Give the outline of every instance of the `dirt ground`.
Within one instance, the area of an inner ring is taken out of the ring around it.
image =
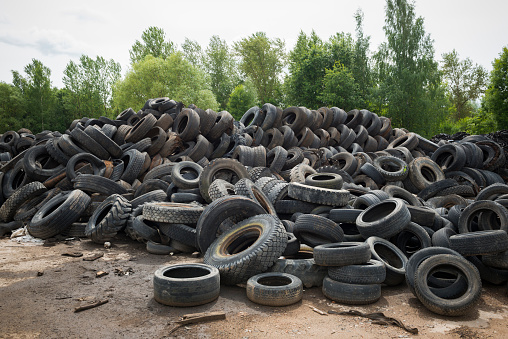
[[[126,238],[115,239],[111,248],[106,249],[87,240],[74,240],[57,243],[50,246],[26,242],[18,242],[5,238],[0,240],[0,338],[226,338],[336,337],[359,338],[406,338],[413,337],[436,338],[508,338],[508,299],[505,286],[484,285],[480,304],[471,314],[457,318],[442,317],[426,310],[404,285],[393,288],[383,286],[381,299],[374,304],[366,306],[351,306],[335,304],[323,296],[320,288],[305,289],[303,301],[291,306],[276,308],[257,305],[247,299],[244,288],[222,286],[219,299],[211,303],[193,308],[176,308],[158,304],[153,298],[153,274],[157,268],[165,265],[186,262],[201,262],[202,258],[194,258],[190,255],[159,256],[147,253],[143,245]],[[369,319],[337,314],[319,315],[310,306],[325,312],[356,310],[365,313],[382,312],[387,316],[399,319],[408,327],[417,327],[420,335],[413,335],[398,327],[375,324]],[[184,314],[221,311],[226,313],[226,320],[183,326],[170,334],[175,322]],[[75,314],[74,309],[94,301],[107,299],[109,303]],[[94,261],[82,260],[100,252],[102,257]],[[63,254],[81,252],[83,257],[70,257]],[[106,276],[96,277],[99,271],[108,272]]]

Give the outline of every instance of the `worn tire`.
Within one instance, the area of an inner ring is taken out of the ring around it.
[[[218,298],[220,291],[220,280],[219,271],[214,267],[208,265],[196,263],[190,264],[180,264],[162,267],[155,272],[153,280],[154,290],[154,299],[158,302],[165,305],[182,307],[186,307],[202,305],[213,301]]]
[[[271,215],[264,214],[254,216],[235,225],[235,227],[224,233],[211,244],[204,256],[204,263],[211,265],[218,268],[221,275],[222,281],[226,284],[232,285],[244,282],[254,275],[261,273],[267,270],[284,251],[288,240],[286,236],[284,227],[278,218]]]
[[[256,274],[247,281],[246,291],[248,299],[255,303],[268,306],[287,306],[299,302],[303,296],[303,285],[301,280],[297,277],[286,273],[272,272]]]
[[[351,284],[335,281],[328,276],[324,278],[322,290],[324,295],[328,298],[334,301],[345,304],[356,305],[362,305],[374,303],[381,297],[381,284]]]

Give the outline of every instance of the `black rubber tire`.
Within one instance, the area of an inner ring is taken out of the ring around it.
[[[339,225],[329,219],[318,215],[310,214],[301,214],[296,220],[294,226],[293,233],[301,242],[306,243],[310,246],[313,247],[323,244],[341,242],[345,236]]]
[[[70,134],[73,140],[76,145],[84,150],[89,152],[93,154],[102,160],[107,160],[110,158],[110,154],[93,138],[83,131],[78,128],[74,128]]]
[[[247,219],[236,224],[235,227],[224,233],[211,244],[204,255],[204,263],[211,265],[218,268],[221,275],[221,281],[226,284],[232,285],[244,282],[254,275],[261,273],[267,270],[284,251],[287,245],[287,239],[284,227],[278,218],[267,214],[262,214]]]
[[[461,256],[458,252],[446,247],[435,246],[431,247],[428,247],[417,252],[409,259],[406,265],[405,279],[408,286],[411,292],[416,296],[414,285],[414,281],[415,273],[419,265],[425,260],[435,255],[440,254],[448,254],[455,255],[460,257]]]
[[[33,217],[27,226],[28,231],[32,236],[43,239],[49,238],[61,233],[65,230],[74,222],[78,220],[81,215],[86,209],[90,201],[90,197],[80,190],[77,189],[67,193],[62,193],[54,197],[42,206]]]
[[[304,201],[322,205],[339,206],[346,206],[351,196],[348,190],[338,190],[316,187],[294,182],[291,182],[288,187],[288,195],[292,198]]]
[[[132,149],[125,152],[121,158],[124,163],[124,171],[121,177],[121,179],[127,182],[132,184],[133,181],[140,175],[145,163],[145,158],[144,154],[139,151],[135,149]]]
[[[31,182],[15,191],[0,207],[0,222],[7,223],[12,221],[19,207],[26,202],[42,194],[48,190],[42,183],[38,182]]]
[[[424,188],[429,186],[433,183],[445,179],[445,175],[439,166],[435,162],[428,158],[422,157],[415,159],[409,163],[409,173],[408,178],[417,190],[423,190]]]
[[[148,114],[136,122],[132,127],[126,134],[124,139],[126,144],[131,142],[135,143],[143,139],[147,133],[151,130],[156,123],[158,119],[152,114]]]
[[[234,184],[240,179],[249,177],[247,170],[241,163],[233,159],[222,158],[212,160],[209,164],[204,167],[201,173],[199,181],[199,187],[201,194],[205,201],[209,203],[212,201],[208,193],[209,187],[216,177],[217,174],[224,174],[232,180],[226,180]]]
[[[195,224],[203,212],[203,207],[193,204],[189,204],[166,202],[151,202],[143,205],[143,217],[147,220],[156,221],[154,222],[171,223]]]
[[[132,220],[127,223],[126,227],[126,231],[130,237],[141,242],[152,241],[157,243],[161,243],[161,236],[159,232],[159,223],[152,221],[144,219],[143,215],[136,215]],[[140,205],[140,209],[142,212],[142,208]]]
[[[171,177],[172,181],[178,188],[184,189],[199,188],[199,177],[202,171],[202,167],[194,162],[188,161],[183,161],[178,163],[173,166],[172,171]],[[188,179],[181,175],[186,172],[189,172],[195,175],[195,179]]]
[[[354,174],[358,166],[358,162],[357,160],[351,153],[347,152],[341,152],[336,154],[329,159],[333,166],[343,170],[349,174],[352,175]]]
[[[407,165],[402,159],[392,156],[381,156],[373,159],[373,164],[386,181],[401,181],[405,179],[409,173]]]
[[[96,175],[88,174],[81,174],[76,177],[72,182],[75,189],[80,189],[87,192],[92,193],[100,193],[108,195],[113,194],[123,194],[127,193],[127,189],[122,186],[118,183],[104,177]]]
[[[405,256],[409,258],[416,252],[424,248],[432,246],[431,238],[427,231],[421,226],[416,223],[410,222],[404,227],[398,235],[396,239],[396,244],[399,249],[403,252]],[[414,241],[411,240],[416,239],[416,245]]]
[[[278,272],[287,273],[298,277],[306,288],[310,288],[316,286],[322,286],[323,280],[327,273],[327,268],[319,265],[315,264],[314,259],[285,259],[279,258],[269,270],[269,271],[274,272]]]
[[[381,284],[351,284],[335,281],[328,276],[324,278],[322,290],[323,294],[328,298],[341,304],[360,305],[372,304],[379,300],[381,296]]]
[[[364,242],[342,242],[340,243],[330,243],[321,245],[314,247],[314,259],[317,264],[323,266],[343,266],[367,263],[371,258],[370,246]]]
[[[114,194],[107,198],[99,205],[90,218],[85,229],[85,235],[90,238],[94,242],[100,244],[110,240],[120,231],[125,227],[130,214],[132,210],[131,204],[122,195]]]
[[[376,236],[387,239],[399,233],[410,221],[410,214],[407,207],[402,200],[396,199],[387,199],[377,204],[370,206],[359,215],[356,221],[357,227],[361,235],[366,239],[372,236]]]
[[[328,274],[331,279],[341,282],[351,284],[381,284],[386,278],[386,271],[385,264],[377,260],[370,259],[364,263],[348,265],[347,266],[329,267],[328,270]]]
[[[133,209],[145,203],[156,201],[165,201],[167,197],[167,195],[165,191],[159,189],[157,190],[153,190],[138,196],[137,197],[130,201],[132,208]]]
[[[307,185],[326,188],[335,189],[341,189],[343,184],[343,179],[339,174],[331,173],[315,173],[311,174],[305,178],[305,184]]]
[[[476,305],[480,298],[482,285],[480,275],[478,269],[472,264],[461,257],[449,254],[440,254],[431,257],[421,263],[416,270],[415,275],[415,291],[418,298],[426,308],[437,314],[448,316],[460,316],[466,314]],[[450,299],[444,299],[437,296],[429,289],[428,278],[433,272],[439,271],[439,267],[443,267],[447,268],[451,267],[465,277],[467,281],[468,287],[465,293],[456,298]]]
[[[186,307],[202,305],[213,301],[218,298],[220,291],[220,278],[219,271],[214,267],[205,264],[195,263],[189,264],[180,264],[162,267],[155,272],[153,280],[154,292],[154,299],[158,302],[165,305],[182,307]]]
[[[224,180],[220,179],[215,179],[211,184],[209,187],[209,191],[208,192],[210,197],[212,201],[219,199],[219,198],[231,195],[235,195],[234,185]]]
[[[264,194],[262,190],[258,187],[249,179],[243,178],[238,181],[235,185],[235,194],[238,195],[247,197],[256,202],[260,205],[265,209],[266,213],[271,214],[277,217],[277,213],[275,208],[268,197]]]
[[[303,201],[295,200],[277,200],[274,205],[277,213],[282,214],[292,214],[297,212],[304,213],[309,213],[315,208],[319,205]]]
[[[78,163],[83,162],[89,163],[92,166],[93,174],[101,176],[104,175],[106,168],[105,162],[101,160],[92,154],[88,153],[80,153],[71,157],[67,163],[66,168],[66,176],[69,181],[75,179],[78,174],[76,172],[75,167]]]
[[[384,239],[374,236],[367,238],[366,242],[369,244],[371,250],[372,258],[383,262],[386,267],[386,277],[384,284],[390,286],[394,286],[398,285],[404,281],[406,267],[408,259],[394,244]]]
[[[444,172],[459,171],[463,168],[466,163],[467,158],[464,149],[461,145],[449,144],[445,144],[447,145],[440,146],[437,150],[432,153],[431,159],[439,165]]]
[[[271,170],[277,173],[281,171],[285,164],[287,159],[288,153],[282,146],[276,146],[270,150],[267,154],[267,159],[266,161]]]
[[[307,121],[308,119],[307,115],[304,110],[298,107],[292,106],[284,109],[282,116],[282,124],[288,126],[296,133],[300,131],[303,127],[307,125]]]
[[[345,208],[347,209],[334,209],[330,210],[328,218],[333,221],[339,223],[356,223],[357,218],[359,214],[360,214],[364,211],[363,210],[355,209],[349,209]]]
[[[432,236],[432,246],[446,247],[449,248],[451,247],[450,242],[450,237],[453,235],[457,234],[454,229],[447,227],[443,227],[435,232]]]
[[[458,185],[457,181],[453,179],[445,179],[443,180],[437,181],[428,186],[422,190],[417,194],[418,197],[426,201],[427,200],[433,197],[444,190]]]
[[[261,214],[265,214],[266,212],[262,206],[250,199],[242,196],[238,196],[226,196],[218,199],[209,204],[203,211],[198,219],[196,227],[198,247],[202,253],[205,253],[209,246],[215,241],[217,232],[222,222],[231,217],[235,217],[235,219],[240,220]]]
[[[84,131],[86,133],[103,147],[113,158],[117,159],[121,157],[122,151],[120,147],[111,139],[103,133],[100,129],[93,126],[87,126]]]
[[[479,200],[481,201],[476,201],[468,205],[462,212],[458,221],[458,227],[459,233],[466,233],[476,231],[473,228],[473,220],[477,217],[481,218],[481,213],[486,213],[492,216],[496,216],[496,218],[490,218],[483,220],[484,222],[478,224],[479,230],[500,229],[508,233],[508,210],[500,204],[494,201],[486,200]]]
[[[297,277],[286,273],[274,272],[266,272],[250,277],[247,282],[246,291],[248,299],[257,304],[269,306],[286,306],[294,304],[300,301],[303,296],[303,285],[301,280]]]
[[[34,146],[28,149],[21,161],[19,166],[23,165],[23,170],[26,175],[33,180],[43,182],[48,178],[60,171],[64,166],[52,159],[44,145],[37,145],[39,146]],[[4,181],[4,186],[5,188],[5,181],[9,180],[7,172]],[[6,194],[4,187],[4,195]],[[13,170],[17,168],[16,165]]]
[[[486,255],[482,255],[481,259],[484,264],[491,267],[501,269],[508,270],[508,251],[504,251],[499,253]]]
[[[159,228],[164,234],[170,238],[188,246],[195,248],[197,247],[196,242],[197,237],[196,236],[196,229],[192,227],[183,224],[171,223],[172,224],[164,223],[160,223]]]
[[[285,256],[291,256],[295,255],[299,252],[300,248],[300,242],[293,233],[292,234],[293,229],[290,225],[288,228],[288,221],[286,220],[281,220],[286,230],[286,233],[288,237],[288,242],[286,248],[283,253],[282,255]]]
[[[472,256],[488,254],[494,254],[508,250],[508,234],[502,230],[487,230],[483,231],[469,232],[450,236],[450,246],[451,248],[464,256]]]
[[[173,253],[178,252],[178,251],[169,245],[159,243],[149,240],[146,243],[146,249],[148,253],[159,255],[170,255],[173,251]]]

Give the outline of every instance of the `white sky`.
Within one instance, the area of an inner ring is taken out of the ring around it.
[[[180,46],[186,37],[206,47],[212,35],[217,35],[231,43],[259,31],[265,31],[270,38],[278,37],[286,41],[286,52],[293,48],[300,30],[309,33],[314,30],[324,41],[337,32],[350,32],[354,34],[355,26],[354,13],[360,7],[364,13],[364,34],[371,36],[370,50],[375,51],[384,39],[383,25],[385,0],[360,0],[354,1],[334,0],[260,0],[254,1],[212,0],[146,0],[142,1],[90,0],[85,1],[65,0],[28,1],[24,0],[0,0],[0,81],[12,83],[11,69],[23,73],[23,68],[35,58],[40,60],[53,71],[51,77],[54,86],[62,87],[63,70],[70,60],[78,61],[81,54],[85,54],[93,58],[97,55],[120,62],[124,75],[129,65],[129,50],[136,39],[140,40],[142,32],[150,26],[156,26],[164,29],[168,38]],[[468,57],[490,71],[492,61],[499,56],[503,46],[508,45],[508,0],[417,0],[416,5],[416,14],[424,18],[426,32],[432,34],[437,60],[441,60],[442,53],[456,49],[461,59]]]

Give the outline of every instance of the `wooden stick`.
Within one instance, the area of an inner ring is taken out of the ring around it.
[[[77,307],[74,309],[74,313],[80,312],[86,310],[97,307],[104,304],[108,303],[109,301],[108,299],[104,299],[87,305]]]
[[[222,320],[226,318],[226,314],[223,312],[210,312],[208,313],[200,313],[190,314],[184,315],[182,320],[175,322],[178,324],[183,325],[195,323],[203,322],[207,321]]]
[[[168,332],[168,336],[174,332],[181,327],[187,324],[192,324],[202,322],[226,319],[226,314],[223,312],[210,312],[208,313],[201,313],[189,314],[182,316],[182,320],[176,322],[176,326]]]
[[[325,315],[325,316],[329,315],[327,313],[323,311],[318,309],[315,307],[311,305],[308,305],[313,311],[321,315]]]

